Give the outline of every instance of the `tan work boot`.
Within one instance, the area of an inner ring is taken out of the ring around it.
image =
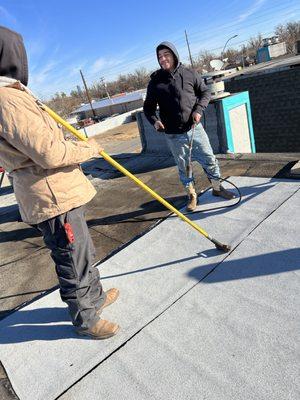
[[[100,319],[92,328],[88,329],[83,329],[79,328],[76,330],[78,334],[84,336],[88,336],[94,339],[100,340],[109,338],[115,335],[119,330],[119,325],[112,322],[106,320]]]
[[[116,288],[112,288],[105,292],[106,294],[106,299],[102,306],[96,311],[96,314],[99,315],[101,314],[103,309],[113,303],[118,299],[119,295],[119,290]]]
[[[236,196],[231,192],[225,189],[221,184],[219,180],[211,180],[212,187],[213,189],[212,194],[215,196],[221,197],[227,200],[230,200],[235,198]]]
[[[188,202],[186,208],[187,211],[190,212],[195,210],[197,205],[197,195],[193,184],[191,182],[188,187],[186,189],[188,197]]]

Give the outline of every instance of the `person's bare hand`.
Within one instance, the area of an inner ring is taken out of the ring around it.
[[[201,114],[200,114],[197,112],[193,112],[192,116],[194,124],[196,125],[199,124],[199,123],[201,119]]]
[[[157,131],[163,131],[165,128],[162,122],[158,120],[158,121],[155,122],[154,127],[156,130]]]
[[[98,153],[102,152],[104,150],[100,144],[98,144],[96,140],[92,138],[91,137],[88,141],[89,145],[97,149]]]

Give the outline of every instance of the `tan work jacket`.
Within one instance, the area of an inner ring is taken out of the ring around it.
[[[78,164],[98,155],[97,150],[86,142],[74,142],[65,140],[62,131],[54,120],[36,104],[35,98],[25,91],[18,82],[11,86],[0,87],[0,166],[10,173],[13,179],[13,187],[23,221],[33,225],[66,212],[90,201],[96,193],[95,189],[80,169]]]

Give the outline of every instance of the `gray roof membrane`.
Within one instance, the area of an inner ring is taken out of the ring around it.
[[[103,398],[142,399],[156,398],[189,399],[293,399],[299,397],[299,387],[296,379],[297,337],[296,323],[299,319],[299,299],[296,295],[299,275],[299,181],[283,181],[259,178],[236,177],[232,180],[241,188],[243,200],[238,207],[192,214],[192,218],[213,236],[222,241],[237,246],[230,255],[218,252],[210,242],[186,224],[172,216],[108,260],[100,266],[104,288],[117,287],[122,291],[118,302],[103,311],[103,318],[118,322],[122,327],[117,337],[104,341],[95,341],[79,337],[74,333],[65,308],[56,291],[25,307],[0,322],[0,358],[15,390],[20,399],[54,399],[80,380],[77,384],[63,395],[63,399]],[[199,211],[224,204],[207,193],[200,197]]]
[[[217,268],[124,346],[61,397],[62,400],[75,400],[85,398],[96,398],[99,394],[106,399],[195,399],[218,400],[244,399],[263,400],[267,399],[278,400],[296,399],[300,397],[299,363],[299,282],[300,278],[299,267],[300,252],[299,243],[300,192],[299,191],[251,233]],[[198,266],[187,273],[190,277],[198,279]]]

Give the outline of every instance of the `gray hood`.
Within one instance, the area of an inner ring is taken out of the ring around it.
[[[2,26],[0,26],[0,76],[11,78],[19,81],[26,86],[28,82],[28,68],[27,57],[24,45],[22,36],[17,33]]]
[[[170,50],[173,54],[175,58],[175,69],[177,68],[180,62],[179,56],[178,52],[176,48],[171,42],[165,41],[164,41],[157,46],[156,50],[157,60],[158,58],[158,51],[164,48],[166,48]]]

